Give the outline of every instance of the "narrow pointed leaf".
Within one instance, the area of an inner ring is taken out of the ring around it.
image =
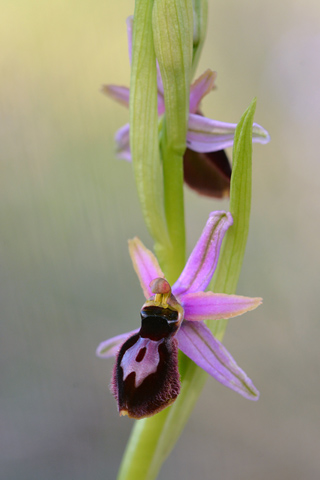
[[[192,0],[193,10],[193,47],[192,70],[192,76],[193,76],[197,68],[200,56],[204,42],[206,34],[207,28],[208,4],[208,0]]]
[[[162,175],[159,152],[158,141],[157,68],[153,42],[152,23],[151,25],[153,0],[136,0],[133,27],[133,38],[132,61],[130,92],[130,143],[137,188],[144,218],[147,226],[158,247],[158,254],[162,257],[165,249],[169,248],[169,244],[163,206],[163,196]]]
[[[253,119],[256,107],[256,99],[254,99],[241,118],[236,130],[233,151],[233,168],[231,180],[230,195],[230,210],[233,216],[234,222],[232,229],[230,229],[226,237],[222,251],[214,280],[211,285],[213,292],[234,293],[236,289],[242,266],[249,229],[251,205],[252,175],[252,131]],[[214,323],[211,327],[212,334],[222,340],[227,325],[227,321],[223,320]]]
[[[242,116],[236,130],[233,151],[232,173],[230,191],[230,211],[233,217],[234,224],[226,236],[214,281],[211,285],[213,292],[234,293],[240,273],[244,256],[249,227],[251,204],[252,176],[252,143],[251,139],[253,118],[256,106],[256,99],[254,99],[249,107]]]

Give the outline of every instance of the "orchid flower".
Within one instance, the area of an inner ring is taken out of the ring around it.
[[[120,415],[125,415],[138,419],[153,415],[171,404],[179,394],[180,386],[178,366],[178,348],[219,382],[251,400],[258,400],[259,394],[252,382],[236,363],[228,351],[213,335],[204,321],[230,318],[256,308],[261,302],[261,298],[253,298],[235,295],[220,294],[204,291],[208,286],[216,268],[222,242],[227,229],[234,223],[231,214],[219,210],[211,213],[204,229],[179,278],[171,288],[164,276],[156,258],[137,237],[129,241],[129,252],[145,296],[147,300],[141,310],[141,328],[106,340],[99,345],[96,352],[99,357],[106,358],[117,356],[110,388],[117,401]]]
[[[209,196],[218,197],[228,195],[230,183],[231,168],[224,149],[233,145],[234,135],[236,127],[236,123],[228,123],[210,119],[201,114],[200,106],[202,99],[215,88],[216,72],[207,69],[190,87],[188,130],[186,140],[187,148],[184,158],[184,176],[185,182],[199,193]],[[129,122],[119,129],[115,136],[118,157],[131,162],[131,155],[129,139],[130,135]],[[113,85],[104,85],[101,91],[129,108],[130,91],[128,87]],[[271,140],[267,131],[258,124],[253,123],[252,142],[266,144]],[[160,117],[165,111],[164,91],[160,71],[157,64],[158,106],[158,113]],[[127,26],[129,57],[131,63],[132,45],[132,34],[133,16],[127,18]]]

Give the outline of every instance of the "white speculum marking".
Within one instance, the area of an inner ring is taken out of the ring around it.
[[[135,388],[139,387],[144,380],[146,378],[151,374],[156,372],[160,360],[158,348],[163,341],[153,341],[147,338],[140,337],[136,343],[125,352],[120,364],[123,370],[123,381],[127,378],[130,373],[135,372]],[[140,361],[136,361],[139,354],[142,349],[146,349],[144,355],[139,355],[143,359]]]

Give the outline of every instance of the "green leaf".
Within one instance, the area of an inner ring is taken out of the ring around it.
[[[193,10],[194,33],[193,36],[193,49],[192,72],[192,78],[196,70],[200,57],[206,34],[207,28],[208,4],[207,0],[192,0]]]
[[[227,232],[224,242],[218,265],[213,281],[209,288],[217,293],[235,293],[242,266],[249,229],[250,214],[251,208],[252,174],[252,129],[253,119],[256,107],[256,99],[253,99],[250,105],[241,118],[237,126],[234,140],[232,170],[230,189],[230,211],[233,217],[234,222]],[[221,340],[224,334],[227,324],[227,320],[222,320],[210,325],[214,335]]]
[[[164,213],[163,187],[162,170],[159,151],[157,93],[157,82],[156,59],[153,45],[152,14],[153,0],[137,0],[134,13],[132,62],[130,92],[130,145],[138,194],[144,218],[151,235],[155,239],[157,253],[161,262],[164,253],[170,246]]]

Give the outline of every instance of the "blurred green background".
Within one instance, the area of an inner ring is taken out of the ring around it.
[[[133,0],[102,1],[74,0],[2,0],[0,22],[0,119],[1,177],[0,200],[1,230],[0,258],[1,302],[1,378],[0,433],[1,478],[8,480],[114,480],[132,424],[131,420],[119,417],[108,387],[113,362],[95,358],[95,348],[103,339],[136,327],[143,298],[127,252],[127,239],[137,234],[149,247],[153,245],[142,221],[130,164],[115,159],[113,135],[128,119],[128,111],[99,93],[101,83],[129,84],[125,18],[133,12]],[[210,379],[175,450],[161,471],[159,479],[258,480],[317,480],[320,476],[319,298],[320,170],[318,147],[320,128],[320,5],[318,0],[270,2],[209,0],[210,12],[208,34],[198,74],[209,67],[218,71],[217,90],[204,100],[203,110],[209,117],[236,123],[254,95],[259,98],[255,120],[269,130],[273,141],[268,146],[254,145],[253,202],[251,230],[238,293],[264,297],[264,305],[257,310],[230,322],[224,342],[261,391],[260,402],[251,403]],[[225,208],[229,204],[202,198],[185,190],[189,252],[193,246],[211,210]]]

